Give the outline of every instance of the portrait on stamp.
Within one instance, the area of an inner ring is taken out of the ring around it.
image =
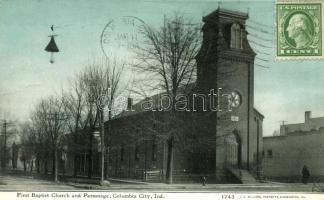
[[[294,46],[298,49],[306,47],[309,45],[313,37],[312,30],[313,28],[310,21],[305,14],[299,14],[300,13],[293,15],[293,16],[289,21],[288,26],[286,30],[288,33],[288,37],[294,40],[295,44]]]

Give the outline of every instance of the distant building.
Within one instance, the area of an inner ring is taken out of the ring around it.
[[[284,135],[287,133],[289,133],[297,131],[306,131],[317,130],[321,127],[324,127],[324,117],[320,117],[314,118],[311,117],[311,111],[307,111],[306,110],[305,115],[304,123],[286,124],[281,125],[280,128],[280,135]]]
[[[324,117],[311,118],[311,111],[305,111],[305,123],[289,124],[281,125],[280,130],[280,136],[264,137],[263,140],[263,168],[264,174],[267,178],[280,180],[289,182],[292,181],[301,181],[301,172],[304,165],[306,165],[310,171],[311,176],[313,180],[319,177],[324,177]]]

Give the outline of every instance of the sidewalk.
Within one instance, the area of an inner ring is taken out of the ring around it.
[[[312,192],[312,184],[291,183],[287,184],[278,183],[269,183],[247,184],[207,184],[205,187],[200,184],[179,184],[153,183],[145,182],[130,180],[116,179],[112,178],[108,180],[111,182],[111,186],[100,186],[98,179],[96,184],[90,184],[83,181],[78,181],[74,179],[74,181],[69,180],[64,184],[71,186],[82,189],[91,190],[103,190],[114,191],[118,190],[135,191],[197,191],[201,192],[205,191],[224,192],[228,191],[261,192]]]
[[[83,190],[95,190],[118,191],[134,191],[132,192],[141,191],[165,191],[169,192],[176,191],[183,191],[190,192],[188,191],[211,192],[312,192],[313,184],[311,183],[306,185],[301,183],[289,183],[271,182],[248,184],[208,184],[208,181],[205,187],[198,183],[185,183],[177,184],[156,183],[144,182],[137,180],[110,178],[111,186],[100,186],[100,181],[98,176],[91,179],[84,177],[72,178],[74,177],[60,177],[60,183],[54,183],[49,175],[46,176],[42,175],[26,173],[7,173],[6,177],[8,179],[2,187],[12,188],[12,182],[14,181],[16,185],[29,183],[30,182],[39,186],[39,188],[56,186],[58,188],[68,187]]]

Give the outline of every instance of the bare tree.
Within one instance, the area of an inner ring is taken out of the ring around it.
[[[136,63],[133,65],[137,72],[145,74],[145,78],[150,82],[145,84],[152,86],[151,89],[162,91],[166,93],[171,99],[170,123],[168,125],[169,130],[167,142],[168,146],[168,153],[166,177],[168,183],[172,183],[172,170],[173,158],[174,136],[176,132],[176,127],[172,125],[172,122],[175,118],[175,98],[182,88],[185,91],[189,84],[195,80],[196,72],[196,64],[195,57],[197,54],[201,44],[200,28],[198,24],[194,24],[190,21],[179,15],[175,15],[175,17],[171,19],[165,19],[162,27],[156,29],[151,26],[144,23],[141,27],[140,32],[144,40],[143,44],[139,44],[135,45]]]
[[[101,151],[102,155],[101,160],[101,181],[105,180],[104,179],[104,166],[105,144],[104,123],[105,109],[109,110],[108,111],[108,120],[112,118],[112,111],[114,106],[114,102],[117,96],[120,95],[119,88],[121,77],[125,64],[122,62],[115,59],[109,60],[110,59],[105,59],[100,62],[94,62],[88,65],[82,73],[81,72],[80,80],[84,86],[85,103],[86,111],[86,126],[90,127],[89,144],[90,144],[89,151],[89,163],[93,162],[92,161],[92,154],[93,132],[95,131],[96,127],[100,127],[101,147]],[[89,166],[88,177],[91,178],[92,174],[92,170]]]
[[[76,155],[79,149],[78,139],[78,135],[79,131],[85,128],[87,124],[86,107],[86,100],[84,91],[85,85],[82,79],[81,74],[77,74],[70,83],[70,87],[68,91],[63,93],[63,99],[64,107],[65,111],[70,117],[67,123],[69,131],[72,135],[73,138],[69,145],[72,150],[73,154],[73,176],[76,177],[77,173],[77,168],[76,164],[77,160],[77,156]]]
[[[45,99],[43,99],[37,104],[33,118],[32,118],[34,125],[40,129],[39,131],[43,134],[45,144],[49,144],[52,154],[53,164],[52,168],[54,181],[58,182],[58,151],[62,143],[61,142],[63,136],[66,130],[65,122],[67,118],[64,110],[62,98],[52,96]]]
[[[48,162],[50,150],[48,147],[50,146],[50,140],[48,135],[46,132],[47,125],[46,127],[45,119],[43,115],[41,103],[43,101],[42,99],[35,107],[30,116],[30,121],[26,122],[23,126],[22,130],[22,134],[26,135],[25,137],[33,138],[32,139],[34,147],[34,152],[36,159],[36,167],[37,173],[40,173],[41,169],[41,163],[43,166],[45,176],[48,172]],[[22,143],[23,146],[27,144]]]
[[[37,151],[37,147],[36,142],[37,141],[36,136],[34,129],[31,125],[31,123],[25,123],[20,126],[20,136],[21,134],[20,141],[20,153],[21,151],[20,159],[23,163],[24,171],[28,170],[27,169],[27,162],[28,162],[32,159],[33,155],[37,155],[34,153]]]
[[[94,131],[100,127],[102,159],[102,182],[104,179],[104,174],[105,170],[104,165],[105,148],[104,121],[105,110],[107,107],[107,111],[108,120],[112,118],[112,112],[114,105],[115,98],[120,95],[119,88],[121,77],[125,64],[116,60],[109,60],[105,59],[100,62],[94,62],[90,64],[82,71],[73,78],[69,89],[62,92],[62,95],[51,96],[40,101],[35,107],[31,115],[30,121],[23,125],[22,132],[24,136],[22,142],[26,155],[32,155],[28,152],[33,151],[36,158],[36,164],[37,172],[40,172],[40,162],[42,161],[44,165],[44,173],[47,174],[48,168],[48,158],[52,157],[53,161],[53,168],[54,180],[58,181],[58,152],[62,146],[62,142],[65,133],[72,133],[73,139],[71,148],[75,157],[78,151],[79,144],[77,139],[80,131],[86,129],[90,130],[88,141],[89,141],[88,154],[89,152],[89,163],[92,163]],[[91,178],[93,169],[89,166],[88,177]],[[74,158],[74,176],[76,176],[76,161]]]

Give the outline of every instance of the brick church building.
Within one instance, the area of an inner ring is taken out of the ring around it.
[[[124,112],[105,124],[108,135],[109,154],[108,165],[108,173],[110,177],[133,179],[148,181],[164,181],[167,167],[167,161],[168,147],[166,143],[168,132],[175,131],[173,158],[173,182],[199,182],[201,177],[206,175],[208,182],[249,182],[258,177],[261,170],[260,152],[262,151],[262,126],[263,116],[254,107],[254,60],[256,55],[248,43],[245,25],[248,15],[244,13],[220,9],[218,9],[203,18],[203,42],[199,53],[196,58],[197,64],[197,81],[191,85],[190,90],[182,92],[189,96],[198,93],[207,95],[211,90],[218,91],[220,87],[223,94],[230,94],[234,104],[232,110],[198,112],[177,112],[170,117],[170,112],[146,111],[141,108],[145,99],[133,105],[130,99],[128,105],[133,111]],[[160,93],[152,97],[153,101],[158,101]]]

